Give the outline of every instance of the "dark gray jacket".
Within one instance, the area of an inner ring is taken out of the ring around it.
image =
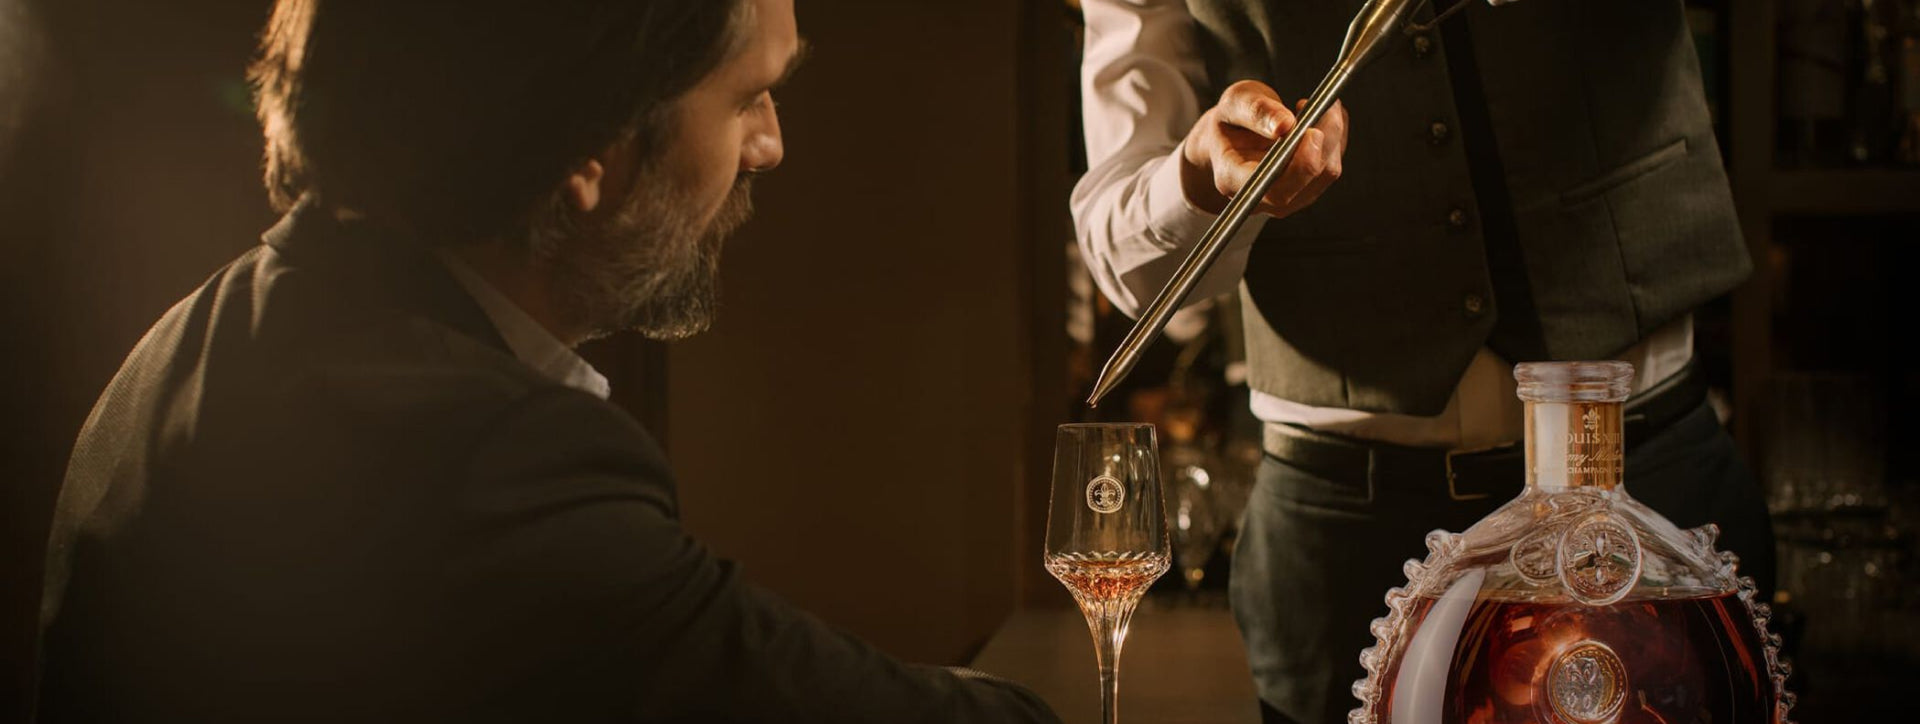
[[[673,477],[659,448],[630,417],[602,400],[549,381],[512,357],[482,311],[431,257],[402,240],[339,224],[303,207],[164,316],[139,344],[94,409],[76,445],[55,521],[43,618],[42,722],[274,721],[1053,722],[1045,705],[1017,687],[896,662],[749,584],[680,528]]]

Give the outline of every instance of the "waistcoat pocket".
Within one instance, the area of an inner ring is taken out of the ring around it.
[[[1683,137],[1654,151],[1620,165],[1594,178],[1571,187],[1561,193],[1562,205],[1572,206],[1602,195],[1611,190],[1654,172],[1685,157],[1689,151],[1687,140]]]

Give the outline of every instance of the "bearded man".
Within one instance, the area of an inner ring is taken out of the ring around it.
[[[748,179],[779,164],[784,149],[771,94],[803,53],[790,0],[280,0],[252,71],[266,142],[266,186],[287,215],[248,251],[171,309],[138,344],[97,404],[74,449],[53,532],[43,609],[41,721],[297,721],[1000,722],[1053,721],[1045,706],[1021,689],[974,673],[900,664],[748,584],[681,529],[668,463],[644,429],[606,400],[607,382],[570,348],[619,329],[671,340],[704,330],[713,314],[720,240],[748,216]]]

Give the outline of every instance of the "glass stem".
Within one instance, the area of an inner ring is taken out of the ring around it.
[[[1094,639],[1100,682],[1102,724],[1117,724],[1118,663],[1130,621],[1137,604],[1136,600],[1111,601],[1100,605],[1082,608]]]

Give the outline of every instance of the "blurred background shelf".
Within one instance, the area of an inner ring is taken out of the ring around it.
[[[1841,169],[1777,170],[1772,173],[1767,205],[1774,215],[1855,215],[1920,214],[1920,169]]]
[[[1896,443],[1920,430],[1892,412],[1920,402],[1920,378],[1900,339],[1920,309],[1920,298],[1909,291],[1920,259],[1920,0],[1688,0],[1696,36],[1754,272],[1707,326],[1730,352],[1717,369],[1730,394],[1729,426],[1767,487],[1780,547],[1776,626],[1798,671],[1788,686],[1801,697],[1793,717],[1805,721],[1860,721],[1907,709],[1892,682],[1910,679],[1920,661],[1920,562],[1914,547],[1920,519],[1920,456]]]

